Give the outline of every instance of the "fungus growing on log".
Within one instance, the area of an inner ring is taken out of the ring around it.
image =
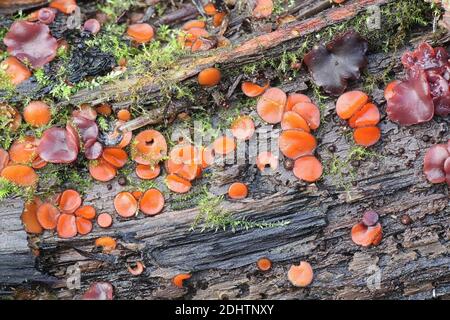
[[[320,179],[323,173],[323,166],[317,158],[313,156],[306,156],[296,159],[294,165],[293,172],[296,177],[301,180],[308,182],[314,182]]]
[[[113,221],[113,219],[111,215],[107,213],[102,213],[98,215],[97,219],[97,223],[99,227],[104,228],[108,228],[112,225]]]
[[[255,125],[251,117],[249,116],[240,116],[234,120],[231,126],[231,131],[233,135],[236,139],[242,140],[246,140],[250,139],[253,135],[255,131]]]
[[[86,20],[83,26],[83,30],[89,32],[94,35],[98,33],[100,31],[101,27],[101,26],[100,22],[96,19],[90,19]]]
[[[50,24],[54,21],[56,16],[55,11],[54,9],[48,8],[42,8],[38,11],[37,16],[38,20],[42,23],[46,24]]]
[[[264,258],[259,258],[257,261],[257,268],[261,271],[265,272],[270,270],[272,267],[272,262],[269,258],[263,257]]]
[[[144,193],[140,199],[139,203],[139,207],[142,212],[146,215],[153,216],[158,214],[162,211],[164,207],[165,201],[163,194],[158,190],[153,188],[148,190]]]
[[[380,223],[376,223],[375,225],[371,226],[367,226],[364,222],[360,222],[352,227],[351,234],[352,241],[356,244],[365,247],[372,245],[376,246],[381,242],[382,238],[382,228]]]
[[[127,31],[127,35],[134,41],[140,44],[143,44],[148,42],[152,40],[154,36],[154,30],[152,26],[146,23],[139,23],[137,24],[133,24],[129,26],[128,27]]]
[[[132,150],[132,154],[133,160],[139,164],[148,165],[152,165],[158,163],[163,157],[167,155],[167,144],[165,139],[163,135],[159,132],[155,130],[149,129],[141,132],[135,137],[134,150]]]
[[[444,117],[450,114],[450,92],[449,88],[450,70],[450,64],[448,60],[448,54],[445,48],[440,47],[434,48],[426,43],[421,43],[414,51],[405,53],[402,57],[402,63],[406,71],[407,79],[403,81],[393,81],[385,88],[385,97],[388,103],[387,110],[388,116],[391,120],[403,125],[412,125],[426,122],[432,119],[435,114]]]
[[[251,82],[245,81],[241,83],[241,89],[244,94],[248,97],[256,97],[264,93],[269,87],[269,82],[267,82],[264,86],[260,86],[257,84]]]
[[[69,124],[66,128],[52,127],[52,128],[45,130],[38,148],[38,154],[44,161],[52,163],[70,163],[75,161],[78,155],[79,147],[78,135],[74,134],[71,130]]]
[[[282,153],[287,157],[292,159],[296,159],[302,156],[309,155],[313,154],[317,146],[317,142],[314,136],[309,133],[302,130],[294,129],[289,129],[291,130],[286,130],[281,133],[279,139],[279,147]]]
[[[45,103],[41,101],[32,101],[24,108],[23,115],[25,121],[29,124],[34,127],[41,127],[47,125],[50,121],[52,116],[50,107]]]
[[[83,300],[112,300],[113,298],[114,291],[113,287],[110,283],[106,282],[96,282],[92,284],[91,285],[87,291],[83,294],[82,299]]]
[[[365,67],[367,63],[366,54],[368,47],[367,41],[360,36],[357,32],[350,30],[334,39],[325,45],[320,45],[316,46],[308,53],[304,56],[304,62],[307,66],[315,83],[322,88],[328,93],[334,95],[338,95],[343,93],[347,87],[348,80],[354,80],[359,79],[361,68]]]
[[[232,199],[243,199],[247,197],[248,193],[248,187],[243,183],[239,182],[235,182],[229,186],[228,193],[229,198]]]
[[[288,273],[288,278],[289,280],[294,286],[299,287],[306,287],[312,283],[314,275],[313,270],[311,266],[308,262],[302,261],[301,261],[299,265],[292,265],[289,270]]]
[[[172,282],[175,286],[179,288],[183,288],[184,281],[190,279],[192,275],[184,273],[186,274],[179,274],[173,277]]]
[[[272,0],[257,0],[256,3],[255,7],[253,10],[252,14],[254,18],[260,19],[270,17],[273,11],[274,5]]]
[[[424,159],[423,171],[428,181],[435,184],[446,182],[450,186],[450,141],[446,144],[441,144],[433,145],[426,153]]]
[[[287,99],[285,92],[278,88],[268,88],[265,92],[258,100],[257,105],[257,111],[259,116],[265,121],[271,124],[275,124],[281,122],[285,107]]]
[[[0,68],[4,70],[6,74],[10,79],[11,83],[15,85],[18,85],[31,77],[31,73],[25,65],[20,62],[17,58],[13,57],[9,57],[0,63]]]
[[[201,71],[198,75],[198,81],[201,86],[208,87],[212,87],[216,85],[220,82],[221,78],[221,73],[219,69],[213,67],[211,68],[207,68]]]
[[[50,30],[48,26],[44,24],[36,23],[25,21],[15,21],[12,25],[3,40],[10,54],[23,62],[27,62],[35,69],[43,66],[54,59],[56,55],[58,45],[56,39],[50,34]]]
[[[121,217],[128,218],[133,216],[137,213],[138,209],[138,203],[134,197],[130,192],[119,192],[114,199],[114,207],[116,211]]]

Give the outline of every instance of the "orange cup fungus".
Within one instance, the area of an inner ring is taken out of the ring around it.
[[[186,274],[179,274],[173,277],[172,282],[175,286],[179,288],[183,288],[183,284],[185,280],[187,280],[191,278],[191,276],[192,275],[184,273]]]
[[[7,180],[19,186],[26,187],[35,186],[38,181],[38,176],[34,170],[34,169],[28,166],[24,165],[9,165],[4,168],[1,172],[1,176]]]
[[[264,271],[269,271],[272,267],[272,261],[269,259],[265,257],[264,257],[257,260],[257,268],[261,271],[266,272]]]
[[[272,152],[264,151],[266,152],[262,152],[257,156],[256,161],[256,165],[258,169],[262,172],[264,172],[267,167],[268,169],[268,167],[273,171],[275,171],[278,167],[278,162],[279,164],[278,158],[271,153]]]
[[[163,194],[158,190],[153,188],[148,190],[144,193],[140,199],[139,203],[139,207],[142,212],[146,215],[153,216],[159,214],[163,209],[165,202],[165,200]]]
[[[243,183],[239,182],[235,182],[229,186],[228,193],[229,198],[232,199],[243,199],[247,197],[248,193],[248,187]]]
[[[132,150],[132,154],[133,160],[139,164],[148,165],[153,165],[157,163],[163,159],[167,154],[167,145],[166,141],[164,137],[161,133],[157,131],[152,129],[148,129],[140,132],[134,139],[134,150]]]
[[[353,226],[351,232],[351,238],[354,243],[361,246],[366,247],[372,245],[376,246],[381,242],[382,238],[382,227],[380,223],[377,223],[373,226],[368,226],[361,222]]]
[[[296,265],[292,265],[289,270],[288,273],[288,278],[289,280],[294,286],[299,287],[306,287],[312,283],[314,275],[313,270],[311,266],[308,262],[302,261],[298,266]]]
[[[236,119],[233,122],[231,126],[231,131],[233,135],[236,139],[242,140],[246,140],[250,139],[253,135],[255,131],[255,125],[251,117],[247,116],[241,116]]]
[[[211,68],[207,68],[201,71],[198,75],[198,81],[201,86],[208,87],[212,87],[216,85],[220,82],[221,78],[221,73],[219,69],[212,67]]]
[[[297,159],[294,163],[293,174],[299,179],[308,182],[314,182],[320,179],[323,173],[323,166],[317,158],[313,156],[305,156]]]
[[[265,92],[269,87],[269,82],[267,82],[265,86],[260,86],[254,83],[246,81],[243,81],[241,85],[241,89],[244,94],[248,97],[255,97],[259,96]]]
[[[120,216],[125,218],[129,218],[135,215],[138,211],[138,203],[134,196],[129,192],[121,192],[116,195],[116,196],[114,200],[114,206],[116,211]]]
[[[9,158],[13,163],[18,164],[31,164],[38,156],[37,152],[37,148],[39,144],[39,140],[34,137],[30,136],[26,136],[14,141],[9,150]]]
[[[362,146],[367,147],[371,146],[378,142],[381,137],[381,132],[377,125],[380,120],[380,114],[377,106],[372,103],[369,103],[369,97],[364,92],[358,91],[350,91],[341,95],[336,102],[336,110],[339,117],[345,120],[349,120],[349,126],[355,129],[353,136],[355,143]],[[385,95],[389,96],[390,85],[386,89]],[[391,87],[396,84],[395,83],[391,85]]]
[[[23,114],[24,120],[29,124],[34,127],[41,127],[47,125],[50,121],[52,116],[50,107],[46,103],[39,101],[33,101],[28,104],[24,109]]]
[[[316,148],[317,144],[315,137],[309,133],[302,130],[294,129],[289,129],[291,130],[286,130],[281,133],[279,139],[279,147],[282,153],[287,157],[292,159],[296,159],[302,156],[308,155],[312,155]]]
[[[286,95],[281,89],[277,88],[268,88],[265,92],[258,100],[257,105],[257,111],[259,116],[266,122],[271,124],[275,124],[281,122],[285,107],[287,99]]]
[[[10,79],[12,84],[17,85],[18,85],[23,82],[30,78],[32,74],[31,73],[28,68],[17,59],[14,57],[8,57],[0,64],[0,68],[2,68]]]
[[[298,103],[303,102],[310,103],[312,102],[310,98],[307,96],[303,94],[295,93],[293,93],[288,95],[286,105],[285,111],[292,111],[293,107]]]
[[[65,190],[61,195],[59,199],[59,207],[62,213],[72,214],[73,213],[81,206],[82,200],[80,195],[77,191],[69,189],[70,190]]]
[[[192,185],[190,181],[180,177],[175,174],[168,174],[166,178],[166,183],[168,188],[172,191],[176,193],[187,193],[191,189]]]
[[[222,137],[218,137],[213,143],[213,146],[215,154],[225,155],[230,153],[233,152],[236,148],[236,144],[234,139],[230,137],[226,136],[220,136]]]
[[[127,34],[131,39],[137,43],[142,44],[150,42],[153,39],[154,35],[154,30],[152,26],[146,23],[140,23],[136,24],[133,24],[128,26],[127,30]]]
[[[140,261],[136,261],[138,262],[135,262],[135,266],[133,267],[132,268],[129,264],[127,267],[128,272],[134,276],[138,276],[143,273],[145,268],[144,264]]]
[[[109,253],[117,248],[117,242],[114,238],[106,236],[104,237],[100,237],[95,240],[95,246],[97,247],[101,247],[104,253]]]
[[[73,13],[76,9],[77,8],[77,4],[75,0],[53,0],[55,1],[51,1],[49,5],[50,7],[56,9],[61,12],[65,14],[69,14]]]
[[[102,213],[98,215],[97,220],[97,224],[102,228],[108,228],[112,225],[113,221],[113,220],[112,216],[108,213]]]
[[[35,234],[39,234],[43,232],[43,228],[39,222],[37,216],[37,209],[43,204],[39,198],[35,197],[34,199],[25,203],[24,209],[22,213],[21,218],[24,228],[27,233]]]
[[[210,16],[214,16],[217,12],[217,10],[215,6],[212,2],[210,2],[205,5],[204,5],[203,9],[204,9],[206,15]]]
[[[89,164],[89,170],[90,174],[94,179],[98,181],[105,182],[112,180],[116,176],[117,172],[117,169],[109,163],[102,158],[99,158],[101,159],[91,161]]]
[[[118,110],[117,117],[118,119],[125,122],[131,120],[131,114],[129,110],[123,109],[119,111]]]
[[[148,165],[144,165],[138,164],[135,170],[138,177],[144,180],[150,180],[154,179],[159,176],[161,170],[159,164],[153,165],[154,166]]]

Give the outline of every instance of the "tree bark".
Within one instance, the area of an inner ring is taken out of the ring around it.
[[[60,299],[79,298],[93,281],[109,281],[115,286],[115,298],[124,299],[361,299],[416,299],[450,298],[450,228],[449,188],[445,185],[430,185],[422,174],[423,156],[431,144],[447,141],[450,119],[437,118],[420,126],[400,127],[386,119],[381,120],[382,139],[372,150],[375,155],[361,160],[348,159],[353,147],[347,136],[350,130],[336,118],[332,99],[326,105],[323,123],[315,135],[320,141],[317,153],[327,169],[323,178],[316,184],[301,183],[281,164],[275,175],[261,175],[253,164],[253,158],[246,164],[212,168],[215,176],[208,188],[217,195],[224,195],[230,182],[243,179],[250,185],[250,198],[239,201],[224,201],[222,206],[236,218],[244,218],[250,221],[289,221],[288,225],[269,228],[231,231],[190,229],[200,209],[187,200],[182,202],[185,209],[178,208],[179,198],[165,191],[166,207],[162,214],[149,218],[141,214],[130,220],[124,220],[115,215],[113,227],[107,230],[96,227],[90,235],[63,240],[48,232],[40,236],[27,236],[20,226],[21,200],[13,199],[0,204],[0,287],[5,295],[25,283],[43,283]],[[354,244],[350,237],[351,226],[360,221],[362,213],[369,208],[380,212],[384,235],[381,244],[375,247],[363,248]],[[113,198],[122,188],[115,180],[110,191],[105,184],[97,183],[84,202],[94,205],[98,212],[114,213]],[[297,264],[302,260],[310,262],[315,274],[313,283],[307,288],[295,288],[287,280],[287,271],[291,264]],[[397,53],[376,53],[369,55],[369,74],[379,74],[391,63],[398,65],[402,50]],[[101,236],[111,236],[118,240],[118,248],[109,254],[100,253],[94,246],[95,239]],[[81,272],[81,288],[68,290],[65,283],[68,268],[77,265]],[[245,49],[252,47],[251,43],[236,49],[231,57],[244,64],[259,58]],[[174,274],[190,272],[193,277],[186,281],[186,288],[180,289],[170,283]],[[147,269],[139,276],[133,276],[127,270],[127,264],[136,261],[143,261]],[[273,260],[273,269],[268,272],[257,271],[256,260],[265,256]],[[382,90],[375,89],[372,98],[384,114],[385,103]],[[179,80],[192,76],[200,68],[220,61],[204,59]],[[82,101],[94,101],[101,96],[97,93],[81,93]],[[284,84],[286,90],[291,91],[308,76],[302,74],[295,85]],[[328,169],[336,159],[341,159],[339,172],[332,172]],[[408,215],[413,221],[408,225],[401,224],[401,215]],[[33,258],[26,245],[39,251],[39,255]],[[166,190],[161,176],[156,180],[159,188]],[[271,45],[263,50],[282,50],[277,45]],[[203,188],[201,178],[193,191]],[[362,83],[354,83],[352,88],[359,88]],[[149,90],[159,90],[149,83]]]

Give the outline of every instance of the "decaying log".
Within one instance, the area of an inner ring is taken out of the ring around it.
[[[345,6],[328,9],[310,18],[293,23],[267,34],[258,35],[236,44],[229,48],[217,49],[198,58],[189,58],[176,64],[180,67],[168,71],[164,77],[167,82],[177,83],[196,76],[202,69],[218,64],[225,69],[231,65],[235,68],[268,55],[278,52],[276,48],[280,48],[282,44],[295,40],[318,31],[330,25],[342,22],[351,19],[371,5],[381,5],[389,2],[389,0],[355,0],[347,2]],[[62,102],[62,104],[69,104],[78,105],[84,103],[98,104],[106,101],[117,100],[117,104],[121,106],[127,106],[134,102],[131,97],[141,96],[151,98],[158,95],[160,89],[160,83],[153,77],[131,77],[112,84],[108,84],[92,90],[83,90],[71,97],[70,101]],[[312,10],[318,10],[315,6]]]
[[[176,197],[166,192],[166,208],[162,214],[151,218],[141,215],[130,220],[121,220],[115,214],[113,227],[105,230],[97,227],[87,236],[63,240],[50,233],[28,239],[28,245],[40,252],[35,258],[27,249],[26,234],[21,228],[19,218],[23,207],[21,199],[13,199],[0,203],[0,288],[5,295],[24,282],[44,284],[60,299],[78,298],[93,281],[109,281],[114,285],[117,298],[126,299],[233,299],[362,299],[367,298],[412,299],[450,298],[450,200],[447,185],[429,185],[422,173],[423,158],[427,147],[448,140],[450,119],[437,118],[420,126],[400,127],[386,119],[381,121],[382,141],[370,149],[374,154],[363,159],[347,158],[354,147],[347,137],[348,129],[335,116],[333,100],[325,105],[324,123],[315,135],[320,140],[318,154],[326,169],[323,179],[316,184],[308,185],[300,182],[280,164],[279,171],[274,175],[261,175],[252,163],[214,168],[214,178],[208,188],[217,195],[225,194],[228,184],[236,180],[244,181],[250,185],[250,198],[236,202],[224,201],[222,206],[236,218],[244,218],[248,221],[290,221],[286,226],[232,231],[190,229],[200,209],[187,200],[185,209],[176,208]],[[357,247],[350,239],[350,228],[360,220],[362,212],[370,208],[380,212],[384,236],[380,246],[368,248]],[[99,212],[114,212],[112,201],[115,194],[124,189],[114,180],[110,191],[106,184],[96,184],[84,202],[94,205]],[[290,265],[303,260],[310,261],[315,273],[314,282],[306,289],[295,288],[288,282],[286,274]],[[370,54],[368,69],[371,74],[378,74],[389,65],[398,63],[399,52]],[[101,236],[112,236],[118,240],[118,248],[109,254],[103,254],[94,248],[94,240]],[[75,266],[81,270],[81,288],[71,289],[66,287],[65,280],[71,277],[66,270]],[[180,289],[171,285],[171,277],[182,272],[193,273],[185,289]],[[273,270],[265,273],[257,271],[255,261],[265,255],[274,262]],[[138,278],[127,272],[127,263],[142,260],[147,268]],[[248,44],[234,49],[241,57],[236,60],[244,63],[256,58],[243,49],[254,46],[252,39]],[[78,96],[79,102],[107,99],[97,92],[90,95],[85,92]],[[382,90],[375,90],[372,97],[385,115],[385,105]],[[400,218],[407,213],[412,220],[411,224],[403,225]],[[155,181],[161,190],[166,191],[162,176]],[[206,58],[200,58],[203,66],[213,64]],[[296,81],[297,85],[308,78],[302,74]],[[329,170],[335,161],[339,171]],[[351,85],[356,89],[363,84],[358,82]],[[285,83],[287,91],[295,85]],[[275,46],[267,50],[281,50]],[[203,183],[200,178],[197,188]]]

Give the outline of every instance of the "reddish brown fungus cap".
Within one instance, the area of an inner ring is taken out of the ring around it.
[[[114,289],[112,285],[110,283],[106,282],[96,282],[92,284],[91,284],[90,288],[83,294],[82,299],[83,300],[111,300],[113,299]]]
[[[13,23],[3,41],[8,48],[8,52],[13,56],[24,62],[30,63],[33,68],[38,68],[43,66],[54,59],[56,55],[57,46],[57,42],[55,38],[51,36],[50,31],[47,25],[20,20]]]
[[[437,144],[428,149],[425,155],[424,160],[423,170],[425,174],[428,181],[432,183],[442,183],[446,181],[447,177],[450,173],[449,163],[448,159],[450,158],[450,152],[447,144]]]

